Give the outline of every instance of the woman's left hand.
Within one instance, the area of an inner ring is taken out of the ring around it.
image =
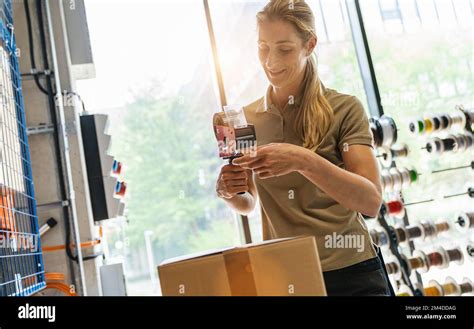
[[[257,174],[258,178],[262,179],[284,175],[292,172],[301,170],[303,162],[304,156],[309,150],[303,147],[287,143],[270,143],[256,148],[253,152],[250,152],[241,157],[237,158],[232,161],[232,164],[240,166],[246,169],[250,169]]]

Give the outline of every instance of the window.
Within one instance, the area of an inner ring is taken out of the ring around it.
[[[217,147],[212,127],[212,115],[220,108],[212,81],[213,70],[209,48],[209,39],[202,2],[198,1],[176,2],[108,2],[86,1],[86,7],[97,74],[97,79],[78,81],[78,89],[89,111],[109,114],[113,148],[111,153],[124,164],[124,178],[128,185],[126,200],[128,214],[125,219],[114,219],[104,223],[106,237],[109,242],[108,261],[124,260],[130,295],[154,294],[149,273],[156,275],[156,266],[165,259],[208,249],[240,244],[236,215],[215,195],[215,181],[222,162],[218,156]],[[151,239],[153,264],[147,261],[146,239]]]

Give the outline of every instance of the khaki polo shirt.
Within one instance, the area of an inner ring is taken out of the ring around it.
[[[358,263],[376,256],[366,224],[360,213],[346,208],[337,202],[302,175],[296,172],[285,175],[261,180],[254,174],[261,210],[263,235],[264,240],[305,235],[315,235],[323,271],[335,270]],[[326,137],[316,153],[337,166],[345,168],[341,153],[345,145],[360,144],[372,146],[372,139],[367,116],[361,103],[356,97],[343,94],[323,86],[323,92],[334,110],[334,121]],[[293,126],[299,106],[299,100],[295,99],[293,105],[287,104],[283,110],[279,110],[272,102],[270,96],[271,86],[269,86],[265,96],[243,108],[248,122],[255,125],[258,146],[270,143],[289,143],[302,146],[304,141],[295,134]]]

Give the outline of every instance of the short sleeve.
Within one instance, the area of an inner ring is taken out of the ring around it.
[[[343,151],[345,145],[351,145],[358,144],[367,145],[373,147],[373,137],[369,127],[369,123],[367,115],[362,104],[358,98],[352,95],[347,101],[346,111],[340,122],[339,137],[338,148]]]

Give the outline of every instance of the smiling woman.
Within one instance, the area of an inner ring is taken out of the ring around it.
[[[327,288],[328,295],[390,295],[390,285],[383,269],[383,261],[374,248],[361,214],[372,216],[377,215],[381,202],[381,188],[378,169],[372,147],[372,140],[367,117],[361,103],[356,97],[340,93],[323,85],[318,76],[314,51],[317,43],[314,16],[308,5],[302,1],[294,1],[290,7],[287,1],[271,1],[257,14],[258,30],[258,51],[260,63],[270,83],[264,96],[244,108],[248,123],[254,124],[259,145],[255,155],[245,155],[222,168],[217,184],[217,193],[234,209],[242,213],[248,213],[255,205],[256,197],[260,200],[263,234],[265,240],[302,235],[315,235]],[[342,237],[340,241],[363,241],[363,246],[333,244],[323,244],[327,237],[335,234]],[[236,194],[243,191],[248,192],[243,195]]]

